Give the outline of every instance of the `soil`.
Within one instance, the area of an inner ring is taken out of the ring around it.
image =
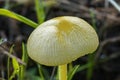
[[[87,68],[81,71],[76,73],[73,78],[73,80],[120,80],[120,13],[113,5],[109,3],[109,6],[105,5],[105,0],[56,0],[45,0],[44,2],[46,3],[45,7],[45,11],[46,15],[45,21],[52,18],[59,16],[66,16],[64,15],[71,16],[76,16],[82,18],[92,25],[93,25],[97,32],[99,37],[100,43],[98,50],[95,52],[94,57],[94,65],[91,79],[87,79],[86,76],[88,68],[87,70]],[[4,16],[0,16],[0,38],[3,40],[1,44],[0,42],[0,76],[1,78],[4,73],[5,77],[7,76],[6,71],[7,71],[7,67],[6,62],[7,64],[7,59],[8,55],[4,54],[4,51],[9,51],[10,47],[14,44],[15,45],[14,50],[14,56],[15,56],[19,59],[21,59],[22,50],[21,46],[22,42],[26,43],[28,38],[30,34],[34,29],[25,24],[18,21]],[[31,2],[24,3],[20,3],[11,0],[8,9],[24,16],[36,22],[37,22],[37,17],[35,11],[34,4],[31,0]],[[88,63],[89,59],[88,60],[89,55],[88,55],[73,62],[74,65],[83,65],[87,63]],[[35,63],[30,59],[29,58],[28,68],[34,67]],[[0,1],[0,8],[6,7],[5,6],[5,1]],[[120,1],[118,0],[115,1],[120,5]],[[1,48],[2,45],[5,49]],[[49,69],[51,72],[51,67]],[[11,71],[12,73],[12,68]]]

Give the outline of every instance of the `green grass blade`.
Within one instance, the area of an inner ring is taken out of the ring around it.
[[[20,67],[18,62],[17,62],[16,58],[12,58],[12,63],[14,71],[13,72],[9,79],[10,80],[12,80],[15,76],[16,74],[17,76],[20,70]],[[19,77],[19,76],[18,75],[18,77]]]
[[[22,45],[22,55],[23,53],[22,57],[22,61],[26,63],[27,65],[28,60],[27,49],[25,44],[23,42]]]
[[[96,23],[95,16],[94,12],[91,10],[90,11],[90,16],[92,20],[92,24],[93,28],[97,31]]]
[[[88,68],[92,63],[87,63],[83,65],[82,65],[78,68],[76,72],[79,72],[84,70]]]
[[[7,76],[9,80],[10,72],[10,68],[9,70],[10,66],[10,57],[8,57],[7,64],[7,72],[8,76]],[[10,54],[12,54],[14,46],[13,44],[10,48],[10,52],[9,50]]]
[[[40,24],[44,22],[45,16],[44,7],[42,3],[42,0],[35,0],[35,8],[37,16],[38,22]]]
[[[94,54],[90,54],[92,55],[89,55],[88,62],[88,64],[90,64],[88,67],[87,71],[87,75],[86,76],[87,80],[91,80],[93,73],[95,63],[94,62]]]
[[[39,25],[38,24],[27,18],[26,18],[23,16],[15,13],[6,9],[4,9],[0,8],[0,15],[5,16],[12,18],[13,18],[26,24],[34,28],[35,28]]]
[[[13,80],[13,79],[15,76],[16,72],[14,70],[13,72],[9,79],[7,80]]]
[[[38,63],[37,64],[36,62],[37,66],[41,80],[50,80],[50,75],[48,71],[48,70]]]
[[[22,44],[22,61],[26,63],[26,65],[21,65],[20,68],[19,77],[20,75],[20,80],[24,80],[25,71],[27,66],[28,60],[28,58],[26,46],[23,42]]]
[[[72,80],[73,77],[77,70],[80,66],[81,65],[75,65],[77,66],[73,66],[75,67],[70,71],[68,75],[68,79],[66,80]]]
[[[42,66],[41,65],[37,63],[38,68],[40,77],[41,77],[41,80],[45,80],[44,75],[43,77]]]
[[[12,61],[13,67],[16,73],[19,72],[20,68],[19,70],[19,64],[15,58],[12,58]]]

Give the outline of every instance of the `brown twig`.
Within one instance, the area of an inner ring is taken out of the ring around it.
[[[120,41],[120,36],[116,37],[113,38],[107,39],[100,43],[100,45],[98,51],[96,53],[95,60],[96,62],[99,57],[105,45],[109,44],[107,43],[112,43]]]
[[[62,4],[59,4],[59,7],[63,9],[65,9],[69,11],[78,12],[83,11],[89,14],[90,14],[90,10],[92,9],[93,12],[96,16],[104,18],[104,17],[114,21],[120,22],[120,18],[117,17],[111,14],[104,12],[106,11],[102,12],[101,12],[95,9],[90,8],[88,8],[85,6],[75,3],[69,2],[71,1],[67,2],[69,1],[65,1],[61,0],[63,1],[58,1]]]
[[[9,53],[9,51],[5,49],[2,45],[0,45],[0,49],[2,52],[3,53],[9,57],[11,58],[15,58],[20,64],[25,65],[27,64],[20,59],[13,55]]]

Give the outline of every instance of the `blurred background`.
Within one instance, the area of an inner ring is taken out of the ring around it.
[[[9,10],[26,17],[40,24],[45,21],[52,18],[59,16],[66,16],[64,15],[71,16],[76,16],[82,18],[92,25],[96,31],[99,37],[100,44],[98,49],[92,55],[88,55],[78,59],[70,64],[69,63],[68,69],[70,70],[71,68],[75,70],[72,80],[120,80],[120,0],[38,0],[39,1],[39,5],[37,7],[39,7],[39,12],[40,16],[37,15],[37,8],[36,8],[37,2],[35,2],[36,0],[0,0],[0,8],[8,9]],[[14,19],[3,16],[0,15],[0,67],[0,80],[10,80],[10,79],[7,78],[10,77],[14,71],[15,68],[11,59],[11,58],[16,57],[17,60],[20,66],[25,64],[22,61],[23,49],[24,49],[22,44],[24,43],[26,45],[27,40],[30,34],[34,29],[28,25]],[[24,70],[24,76],[23,80],[57,80],[57,68],[55,67],[49,67],[42,65],[37,64],[28,57],[26,57],[27,63]],[[18,80],[18,76],[15,74],[11,80],[15,80]],[[10,54],[10,50],[13,45],[12,52],[14,54]],[[39,16],[42,19],[38,20]],[[76,67],[76,65],[80,65]]]

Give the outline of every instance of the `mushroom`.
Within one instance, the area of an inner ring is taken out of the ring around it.
[[[38,26],[31,34],[28,40],[27,45],[28,55],[35,61],[41,64],[48,66],[59,66],[60,80],[66,80],[67,76],[66,77],[67,71],[67,64],[71,62],[76,60],[76,59],[85,55],[89,53],[93,53],[97,48],[99,44],[99,42],[98,37],[95,31],[87,22],[80,18],[71,16],[60,16],[62,17],[57,17],[47,21]]]

